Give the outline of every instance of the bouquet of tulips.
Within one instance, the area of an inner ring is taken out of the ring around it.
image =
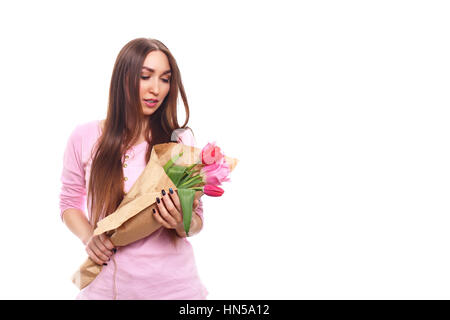
[[[110,239],[114,246],[123,246],[148,236],[162,226],[154,217],[152,210],[156,207],[155,198],[160,195],[160,190],[171,188],[178,191],[183,213],[183,221],[186,234],[188,234],[192,215],[192,208],[195,197],[205,194],[209,196],[221,196],[224,191],[219,186],[224,181],[229,181],[228,175],[238,163],[237,159],[225,156],[214,143],[209,143],[202,149],[180,143],[171,142],[154,145],[152,149],[150,159],[143,171],[121,202],[116,210],[98,222],[94,235],[105,233]],[[72,277],[72,282],[81,290],[94,280],[103,267],[97,264],[89,257],[79,268]]]
[[[230,181],[229,176],[231,171],[230,166],[225,160],[224,154],[214,141],[213,143],[209,143],[203,148],[198,160],[188,167],[174,164],[182,156],[184,151],[175,156],[166,163],[163,168],[167,175],[177,187],[183,214],[183,223],[186,234],[189,235],[189,228],[191,223],[192,213],[192,208],[196,191],[200,191],[209,196],[217,197],[223,194],[224,190],[218,186],[225,181]]]

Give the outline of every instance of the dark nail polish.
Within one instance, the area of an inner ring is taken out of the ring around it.
[[[156,197],[157,202],[159,205],[160,201],[159,197]]]
[[[107,263],[103,263],[104,266],[107,266]]]
[[[162,191],[161,191],[163,196],[167,195],[166,194],[165,190],[163,188]]]
[[[115,253],[118,251],[116,250],[118,249],[114,248],[111,250]]]
[[[153,207],[152,211],[153,209],[153,213],[156,213],[156,211]]]
[[[174,189],[170,188],[169,189],[170,194],[173,194],[173,190]]]

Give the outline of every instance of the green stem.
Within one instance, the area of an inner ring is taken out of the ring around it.
[[[199,186],[199,182],[195,181],[194,181],[182,187],[187,188],[192,188],[194,186]]]
[[[182,180],[181,178],[181,183],[187,182],[189,178],[190,180],[190,178],[195,176],[192,176],[196,173],[200,172],[200,170],[193,170],[195,171],[190,171],[187,175],[183,176]]]
[[[177,186],[180,188],[186,187],[194,182],[195,182],[194,184],[198,183],[204,180],[203,179],[200,175],[199,175],[197,175],[185,181]]]
[[[189,171],[199,163],[195,163],[191,165],[192,166],[187,167],[187,171]]]

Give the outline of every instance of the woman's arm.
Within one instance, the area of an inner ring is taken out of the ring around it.
[[[69,208],[64,211],[62,218],[67,227],[82,241],[85,246],[85,249],[91,259],[96,263],[100,265],[106,265],[113,253],[115,249],[114,246],[108,237],[103,234],[95,236],[93,234],[93,229],[87,219],[83,211],[75,208]]]
[[[86,217],[85,213],[81,210],[73,208],[69,208],[64,211],[62,217],[65,224],[70,230],[74,234],[81,240],[84,245],[86,245],[93,234],[93,230],[89,222]]]

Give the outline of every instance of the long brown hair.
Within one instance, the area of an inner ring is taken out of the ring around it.
[[[176,61],[167,47],[161,42],[155,39],[147,38],[137,38],[127,43],[121,50],[117,56],[113,70],[110,84],[107,116],[104,123],[103,131],[94,148],[88,190],[88,198],[91,208],[91,216],[90,223],[94,229],[99,220],[115,211],[124,197],[124,180],[122,158],[127,150],[137,142],[146,120],[145,138],[148,143],[145,160],[148,163],[153,145],[170,141],[173,130],[180,128],[186,128],[189,118],[189,106]],[[143,113],[140,98],[140,79],[142,67],[147,54],[158,49],[167,56],[171,69],[170,88],[168,93],[158,110],[146,119]],[[177,118],[177,105],[178,91],[179,90],[185,107],[186,117],[185,123],[180,127]],[[177,237],[175,230],[170,230],[172,242],[176,243]]]

